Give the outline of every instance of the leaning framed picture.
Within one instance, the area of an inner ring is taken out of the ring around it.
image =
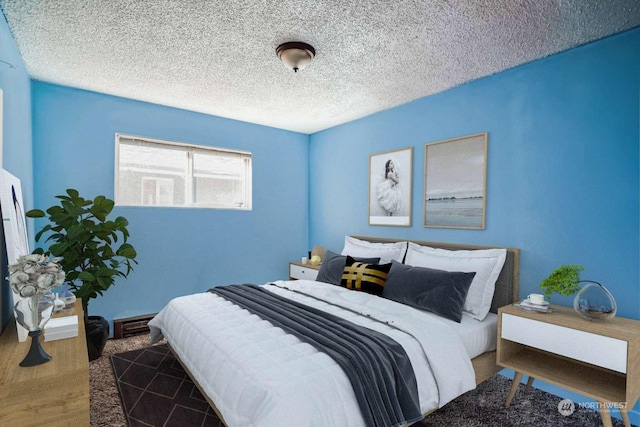
[[[424,227],[480,229],[485,229],[486,192],[487,143],[488,133],[481,133],[425,144],[424,214]]]
[[[23,207],[23,199],[21,189],[21,184],[19,179],[5,170],[0,168],[0,209],[2,220],[3,236],[6,247],[7,260],[2,260],[5,264],[3,268],[16,262],[19,256],[30,254],[29,241],[27,234],[26,220]],[[28,330],[16,322],[17,333],[19,342],[24,342],[27,338]],[[13,301],[10,306],[14,306],[21,298],[18,294],[13,292]],[[3,297],[7,297],[6,293]]]
[[[369,168],[369,225],[411,226],[412,198],[412,175],[413,147],[407,148],[370,155]]]

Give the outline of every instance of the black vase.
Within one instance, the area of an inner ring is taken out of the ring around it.
[[[43,332],[40,330],[36,330],[34,331],[30,331],[29,335],[32,339],[29,351],[25,357],[19,365],[22,367],[27,367],[36,366],[47,362],[51,360],[51,356],[46,353],[42,347],[40,343],[40,336]]]
[[[100,316],[88,316],[85,326],[86,330],[87,347],[88,351],[89,361],[97,359],[101,356],[109,336],[109,322],[104,318]]]

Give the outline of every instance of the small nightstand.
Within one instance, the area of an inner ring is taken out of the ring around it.
[[[290,280],[296,280],[300,279],[315,280],[318,274],[321,265],[313,265],[309,263],[303,264],[300,262],[289,262],[289,276]]]
[[[529,376],[528,388],[535,378],[551,383],[594,399],[598,402],[603,425],[607,427],[612,426],[609,407],[619,408],[626,427],[630,426],[627,410],[633,407],[640,396],[640,321],[618,317],[602,322],[589,321],[581,318],[570,308],[552,305],[553,313],[527,312],[510,305],[501,308],[498,313],[497,365],[515,370],[514,381],[506,402],[508,407],[524,374]]]

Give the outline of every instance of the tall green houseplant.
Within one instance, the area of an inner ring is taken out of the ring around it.
[[[101,295],[113,285],[118,277],[126,278],[132,270],[137,254],[133,246],[127,242],[129,237],[128,222],[124,217],[120,216],[112,220],[108,218],[114,207],[114,201],[100,195],[91,200],[81,197],[76,189],[67,189],[66,194],[56,196],[60,203],[49,208],[44,212],[38,209],[29,210],[25,215],[32,218],[41,218],[47,216],[50,222],[36,234],[35,240],[39,241],[46,233],[46,242],[51,242],[48,249],[37,248],[34,252],[63,258],[59,263],[66,274],[67,285],[80,300],[81,298],[86,318],[89,300]]]

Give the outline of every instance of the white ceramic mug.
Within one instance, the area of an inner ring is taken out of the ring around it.
[[[302,257],[301,259],[301,263],[303,264],[307,264],[308,260],[308,258],[306,257]]]
[[[543,304],[544,304],[545,300],[544,295],[542,294],[533,293],[528,295],[527,298],[531,303],[540,305]]]

